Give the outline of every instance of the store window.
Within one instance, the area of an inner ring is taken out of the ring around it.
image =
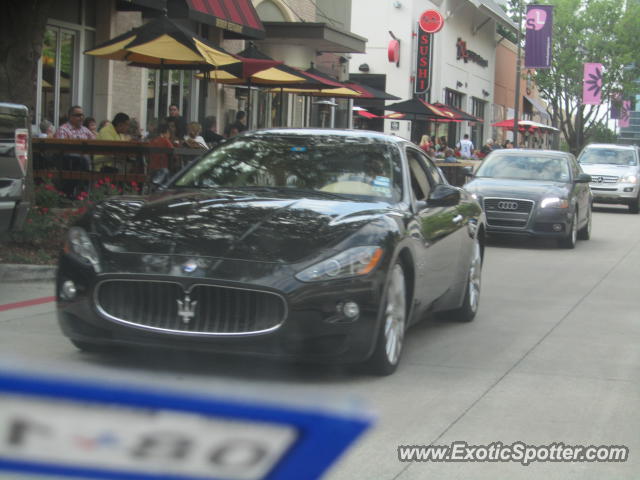
[[[168,109],[171,104],[178,104],[181,116],[188,120],[195,120],[197,116],[196,112],[192,111],[192,95],[198,90],[197,81],[193,76],[193,72],[181,70],[173,70],[163,71],[150,69],[148,72],[147,83],[147,116],[148,122],[156,123],[160,122],[168,116]],[[162,81],[160,84],[160,77],[162,74]]]
[[[56,126],[66,120],[67,112],[74,102],[75,96],[77,68],[75,59],[77,48],[77,35],[76,31],[50,26],[45,30],[43,49],[41,60],[42,64],[42,70],[40,84],[40,93],[42,118],[49,120]]]
[[[56,8],[52,9],[44,35],[42,53],[38,65],[37,95],[36,102],[36,123],[43,119],[50,120],[57,128],[66,118],[67,112],[72,105],[78,104],[83,107],[87,115],[91,115],[93,107],[94,87],[94,59],[81,53],[95,45],[95,3],[91,0],[70,0],[65,2],[58,2]]]
[[[476,148],[480,148],[480,146],[484,145],[484,130],[485,108],[487,102],[477,98],[472,97],[472,110],[471,114],[476,117],[483,120],[482,122],[476,122],[471,125],[471,139],[473,143]]]
[[[445,104],[460,109],[465,110],[462,108],[464,95],[456,91],[449,89],[445,89]],[[460,122],[449,122],[447,132],[447,143],[452,149],[460,139]]]

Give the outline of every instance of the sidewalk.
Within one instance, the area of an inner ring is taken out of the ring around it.
[[[4,286],[3,283],[24,282],[46,282],[53,281],[55,278],[56,266],[42,265],[16,264],[0,264],[0,289],[4,290]]]

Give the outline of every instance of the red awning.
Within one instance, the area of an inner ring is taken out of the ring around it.
[[[232,33],[238,38],[248,38],[261,39],[265,37],[265,31],[251,0],[186,0],[189,10],[189,16],[193,19],[200,22],[212,25]]]

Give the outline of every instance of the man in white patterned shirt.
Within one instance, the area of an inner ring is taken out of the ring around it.
[[[72,106],[68,112],[68,121],[59,127],[55,134],[55,138],[64,139],[95,139],[95,134],[86,127],[83,126],[84,116],[83,110],[81,106]]]

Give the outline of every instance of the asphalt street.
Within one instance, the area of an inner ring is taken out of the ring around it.
[[[492,239],[486,251],[480,312],[472,324],[459,324],[428,319],[409,331],[401,366],[393,376],[380,378],[340,368],[204,355],[122,352],[115,355],[91,355],[78,352],[58,331],[52,302],[0,311],[0,359],[4,365],[86,375],[96,378],[150,379],[169,388],[195,387],[205,392],[222,392],[288,398],[303,403],[361,406],[376,417],[375,425],[327,472],[326,480],[518,479],[637,479],[640,467],[640,216],[628,214],[625,208],[607,207],[595,211],[592,240],[579,242],[575,250],[562,250],[551,241],[523,239]],[[567,445],[626,445],[631,451],[626,463],[535,463],[526,467],[518,463],[407,463],[398,461],[398,445],[448,445],[455,440],[475,445],[521,441],[534,446],[562,442]],[[0,305],[53,295],[52,283],[0,284]]]

